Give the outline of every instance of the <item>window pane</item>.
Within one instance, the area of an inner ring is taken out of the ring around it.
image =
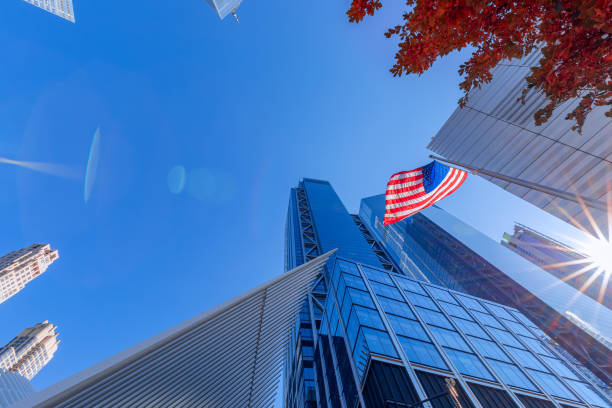
[[[555,376],[537,371],[529,369],[527,369],[529,372],[544,389],[550,394],[559,397],[564,398],[575,401],[579,401],[574,394],[570,392],[568,388],[563,385]]]
[[[493,327],[500,329],[503,329],[503,326],[491,315],[475,311],[473,313],[476,318],[480,323]]]
[[[426,341],[431,341],[419,322],[392,315],[387,316],[392,327],[396,334],[414,338]]]
[[[488,303],[486,305],[493,313],[495,315],[502,318],[513,321],[517,320],[505,309],[499,306]]]
[[[397,288],[376,282],[371,281],[370,284],[376,294],[384,296],[398,300],[404,300]]]
[[[460,299],[468,308],[486,313],[487,312],[485,308],[476,300],[472,298],[458,295]]]
[[[480,361],[476,355],[469,353],[467,353],[456,350],[445,348],[447,354],[460,373],[480,378],[486,379],[491,381],[495,381],[492,376],[481,361]]]
[[[525,348],[521,344],[510,332],[493,328],[489,328],[490,331],[497,340],[503,344],[508,345],[519,348]]]
[[[546,347],[543,343],[537,340],[522,336],[520,336],[523,341],[534,351],[539,354],[542,354],[547,356],[554,357],[551,353]]]
[[[393,286],[395,286],[393,282],[388,273],[376,270],[362,265],[362,268],[366,276],[371,280]]]
[[[567,380],[571,387],[582,397],[591,404],[601,407],[610,407],[610,404],[597,394],[594,389],[590,385],[580,382],[571,380]]]
[[[477,324],[473,322],[457,318],[453,318],[453,320],[465,334],[467,334],[481,338],[490,339],[490,336]]]
[[[508,350],[512,355],[519,363],[525,367],[534,369],[546,372],[549,372],[549,370],[537,360],[536,356],[532,353],[528,351],[514,348],[515,347],[508,347]]]
[[[372,300],[369,293],[353,288],[348,288],[347,293],[350,297],[350,299],[353,304],[357,304],[371,308],[375,308]]]
[[[509,364],[494,360],[488,360],[492,367],[495,371],[502,379],[506,384],[517,387],[535,391],[538,391],[532,382],[513,364]]]
[[[366,291],[367,289],[363,280],[361,277],[359,277],[347,274],[343,274],[342,278],[344,279],[345,283],[346,286],[353,287],[362,290]]]
[[[355,305],[354,309],[357,314],[360,324],[363,325],[384,330],[384,327],[381,319],[377,311],[375,310]]]
[[[526,327],[519,323],[507,321],[505,322],[509,329],[515,333],[520,334],[524,336],[531,337],[533,338],[534,336]]]
[[[471,336],[468,336],[470,340],[474,346],[483,356],[492,358],[508,362],[511,362],[510,358],[506,354],[497,344],[491,341],[486,340]]]
[[[469,352],[472,352],[471,348],[467,344],[456,331],[452,331],[432,326],[430,328],[434,336],[439,343],[444,346],[453,348]]]
[[[573,379],[580,380],[573,370],[569,368],[567,364],[562,361],[554,358],[543,356],[540,357],[545,360],[545,361],[552,369],[555,373],[564,377]]]
[[[470,315],[466,312],[464,308],[451,304],[444,302],[440,302],[440,304],[445,311],[449,314],[453,316],[462,318],[468,320],[473,320]]]
[[[398,277],[398,281],[399,285],[402,289],[410,291],[424,295],[426,295],[426,293],[419,283],[406,279]]]
[[[419,307],[416,307],[417,311],[426,323],[433,325],[450,329],[454,329],[448,320],[443,314]]]
[[[431,299],[430,297],[426,296],[419,295],[411,292],[405,292],[406,295],[411,302],[415,305],[425,307],[434,310],[438,311],[439,309]]]
[[[458,303],[452,296],[450,293],[442,289],[441,289],[427,285],[427,287],[434,297],[439,300],[450,303],[452,303],[457,305]]]
[[[338,264],[340,268],[341,271],[344,272],[357,276],[361,276],[357,267],[354,263],[349,262],[341,260],[338,260]]]
[[[379,296],[378,300],[383,310],[388,313],[392,313],[401,316],[407,317],[412,319],[416,319],[410,308],[406,303]]]
[[[393,357],[398,357],[395,348],[392,343],[387,333],[382,331],[369,328],[366,327],[362,327],[361,330],[363,333],[370,350],[370,352],[387,355]]]
[[[448,369],[442,358],[433,345],[433,344],[420,341],[400,336],[397,336],[408,358],[412,362],[444,369]]]
[[[518,312],[514,312],[514,310],[512,313],[514,317],[516,317],[519,321],[528,326],[533,328],[537,328],[537,325],[530,320],[522,314]]]

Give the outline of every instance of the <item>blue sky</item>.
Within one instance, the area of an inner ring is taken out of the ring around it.
[[[349,24],[344,14],[349,2],[244,1],[239,10],[240,25],[230,17],[223,21],[201,0],[104,1],[74,0],[77,24],[69,23],[19,0],[5,0],[0,7],[0,50],[4,56],[0,74],[0,157],[65,165],[75,172],[74,178],[59,177],[0,163],[0,212],[3,216],[0,254],[40,241],[60,250],[60,259],[16,296],[0,306],[0,344],[5,344],[22,329],[47,319],[57,325],[62,343],[54,359],[32,382],[39,390],[283,272],[283,230],[290,188],[303,176],[330,180],[350,211],[357,211],[361,197],[382,193],[390,173],[416,167],[428,161],[425,146],[455,108],[459,96],[457,68],[467,55],[452,54],[421,77],[393,78],[388,72],[396,46],[382,36],[386,27],[398,23],[398,9],[390,3],[364,24]],[[573,233],[571,227],[473,175],[442,207],[498,240],[517,220],[555,236]],[[84,175],[93,134],[100,127],[98,172],[88,202],[84,202]],[[187,176],[183,192],[173,195],[167,181],[173,166],[184,166]]]

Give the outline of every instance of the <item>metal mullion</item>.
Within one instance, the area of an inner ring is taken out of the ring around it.
[[[309,311],[311,318],[311,323],[313,334],[313,368],[316,363],[314,360],[314,353],[316,353],[317,345],[319,342],[319,333],[316,327],[316,321],[314,317],[313,301],[319,303],[318,307],[320,307],[323,312],[322,314],[325,315],[325,311],[319,301],[310,294],[308,296]],[[327,390],[328,386],[324,375],[319,380],[317,370],[313,370],[315,374],[315,382],[319,381],[323,381],[324,390]],[[327,401],[326,395],[321,396],[319,392],[319,388],[315,386],[315,393],[317,400],[317,406],[321,406],[320,402],[323,397]],[[326,319],[321,319],[322,322],[325,321],[326,326],[328,318]],[[327,297],[329,298],[329,293],[330,289],[328,285],[328,293]],[[321,373],[325,372],[322,368]],[[321,362],[322,360],[320,357],[319,359]],[[326,280],[326,286],[328,283]],[[302,369],[304,368],[302,365]]]
[[[507,356],[520,371],[550,400],[555,406],[560,408],[559,403],[550,395],[546,391],[543,386],[541,386],[539,382],[534,380],[534,379],[514,357],[510,352],[506,352],[508,346],[501,343],[485,324],[481,324],[472,311],[462,300],[459,296],[455,296],[453,293],[449,292],[454,299],[459,303],[478,326],[485,332],[494,343],[504,351]],[[516,395],[509,385],[502,381],[500,382],[506,388],[510,390],[510,395],[515,396]],[[478,302],[482,305],[487,302]],[[491,312],[491,317],[495,318],[492,313]]]
[[[443,359],[456,379],[457,379],[466,392],[469,399],[474,405],[476,407],[482,408],[482,405],[470,389],[463,376],[455,366],[453,362],[448,355],[431,330],[428,324],[423,320],[418,311],[407,296],[394,275],[390,274],[389,275],[404,300],[408,305],[411,311],[417,320],[421,325],[427,334],[440,355]],[[433,301],[433,298],[429,292],[425,289],[425,291]],[[442,309],[436,304],[440,310]],[[423,288],[425,285],[421,285]],[[523,405],[519,405],[520,408]]]
[[[489,363],[485,356],[482,355],[470,340],[463,332],[453,319],[451,315],[447,313],[445,309],[441,305],[437,298],[432,294],[427,285],[421,285],[430,298],[436,305],[440,311],[447,319],[451,324],[455,330],[460,336],[471,348],[474,354],[476,354],[485,366],[496,379],[502,387],[510,396],[514,402],[518,404],[519,407],[524,407],[524,405],[497,373]],[[472,396],[473,394],[467,383],[463,380],[464,389],[465,387]],[[474,316],[470,315],[473,318],[474,320]],[[474,398],[478,398],[475,395]],[[504,350],[503,346],[501,349]]]
[[[482,302],[483,305],[488,312],[509,332],[516,335],[514,336],[526,350],[532,351],[537,361],[545,366],[552,375],[556,377],[564,385],[574,392],[576,397],[581,398],[579,393],[575,392],[571,386],[565,382],[563,378],[555,373],[551,368],[539,355],[536,351],[531,349],[527,343],[522,340],[520,335],[512,330],[505,322],[503,318],[496,316],[486,302]],[[528,371],[527,368],[520,364],[520,368],[524,367],[523,372],[533,381],[537,384],[540,383],[534,379]],[[554,396],[550,395],[542,386],[541,388],[545,395],[553,400],[558,407],[560,408],[560,404],[554,399]],[[583,402],[590,408],[592,408],[592,405],[585,401]],[[509,357],[513,359],[513,355]],[[524,324],[523,327],[527,327]]]
[[[362,269],[360,264],[356,264],[363,280],[374,303],[391,340],[412,382],[419,398],[422,401],[428,398],[426,393],[402,347],[388,319],[384,310],[380,304],[376,295],[370,284],[369,280]],[[422,405],[426,408],[432,408],[431,403],[427,401]]]
[[[329,386],[326,373],[327,373],[326,367],[326,363],[324,359],[322,347],[318,347],[319,353],[319,362],[321,366],[322,378],[324,384],[325,392],[326,395],[322,396],[324,397],[326,401],[326,406],[327,404],[328,406],[327,401],[331,399],[327,396],[330,395],[331,397],[331,391],[329,390]],[[316,350],[315,348],[315,352],[316,354]]]
[[[364,402],[361,386],[361,382],[359,379],[355,365],[354,358],[352,354],[352,350],[348,342],[348,333],[346,329],[345,324],[341,316],[340,312],[340,308],[338,300],[336,296],[336,290],[330,282],[328,285],[328,289],[327,302],[331,298],[333,299],[335,311],[338,316],[339,325],[341,329],[346,350],[349,356],[348,358],[350,365],[358,396],[359,402],[361,407],[366,407],[365,400]],[[345,273],[341,271],[338,273],[342,274]]]
[[[346,408],[347,406],[344,396],[344,392],[341,392],[341,390],[344,391],[344,385],[339,377],[337,367],[338,367],[338,363],[337,359],[331,338],[333,337],[333,333],[330,326],[329,321],[327,321],[328,333],[327,339],[328,345],[332,359],[334,376],[338,387],[338,391],[339,397],[342,407]]]

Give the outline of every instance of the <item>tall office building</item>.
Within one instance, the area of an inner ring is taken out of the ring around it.
[[[529,407],[612,406],[596,384],[558,351],[551,339],[517,309],[448,289],[464,289],[462,278],[456,279],[440,265],[428,265],[414,252],[398,257],[371,225],[362,207],[359,217],[349,214],[329,183],[317,180],[305,179],[291,191],[286,232],[286,269],[336,246],[335,263],[329,263],[313,287],[293,332],[285,367],[285,406],[289,408],[306,407],[407,407],[429,398],[431,407]],[[434,257],[441,256],[441,265],[452,260],[440,250]],[[452,244],[447,249],[450,253],[461,250]],[[464,272],[464,279],[471,279],[469,269]],[[458,264],[456,269],[466,269],[464,265]]]
[[[589,266],[589,257],[572,248],[530,228],[523,225],[516,224],[512,235],[505,232],[501,244],[532,262],[592,298],[612,309],[612,282],[609,274],[599,272],[597,265],[592,265],[592,269],[584,269]]]
[[[564,118],[580,101],[576,99],[567,102],[555,109],[551,118],[541,126],[534,125],[533,113],[547,104],[545,96],[533,89],[527,93],[525,105],[517,101],[526,85],[525,78],[540,58],[540,53],[536,51],[520,59],[500,63],[492,72],[494,77],[490,83],[472,91],[467,105],[463,108],[457,108],[429,144],[428,148],[447,159],[466,164],[472,167],[487,170],[595,200],[604,205],[612,196],[612,192],[607,190],[612,172],[612,121],[605,115],[606,107],[597,108],[588,116],[581,134],[570,129],[576,123]],[[595,234],[584,208],[579,204],[499,179],[482,176],[521,198],[566,221],[572,217],[591,232]],[[608,217],[603,209],[587,208],[599,227],[605,231],[608,227]]]
[[[607,338],[612,334],[612,312],[578,290],[538,267],[436,206],[431,207],[411,217],[386,227],[382,224],[385,205],[384,194],[361,200],[360,217],[405,273],[419,279],[501,303],[517,308],[582,364],[601,379],[601,386],[606,387],[612,380],[612,352],[601,338],[577,324],[569,317],[569,313],[590,324],[592,328]]]
[[[58,251],[51,249],[49,244],[34,244],[29,247],[14,251],[4,256],[0,257],[0,304],[24,288],[26,284],[46,271],[49,265],[59,258]]]
[[[57,338],[56,327],[47,321],[45,321],[22,331],[18,336],[13,339],[5,346],[0,348],[0,370],[4,370],[16,373],[30,380],[53,358],[54,354],[57,350],[59,342]]]
[[[8,408],[12,405],[34,394],[36,392],[28,379],[14,372],[6,371],[0,369],[0,408]]]
[[[73,7],[72,0],[23,0],[58,16],[71,22],[75,22],[74,12]]]

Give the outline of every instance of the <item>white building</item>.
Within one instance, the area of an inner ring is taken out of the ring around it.
[[[60,17],[72,22],[75,22],[72,0],[23,0]]]
[[[49,265],[59,258],[58,251],[51,249],[49,244],[34,244],[26,248],[21,249],[0,257],[0,303],[2,303],[24,288],[26,284],[46,271]]]
[[[25,329],[5,346],[0,348],[0,371],[4,370],[16,373],[30,380],[53,358],[54,354],[57,350],[59,342],[57,338],[56,327],[47,321],[39,323],[33,327]]]

